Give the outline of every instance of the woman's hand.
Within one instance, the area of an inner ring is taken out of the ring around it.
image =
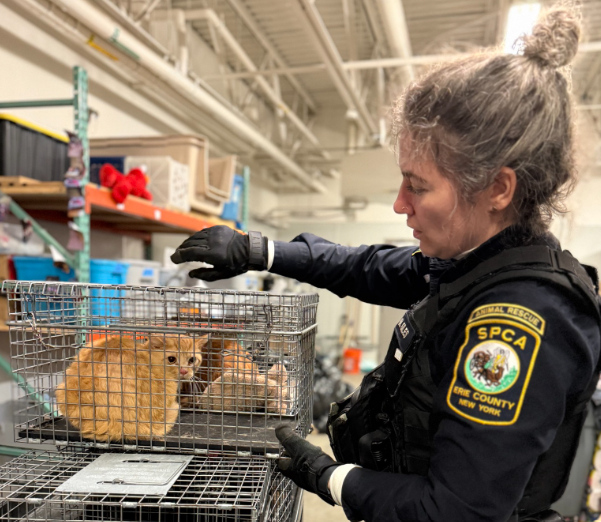
[[[242,234],[227,226],[220,225],[207,228],[195,233],[183,242],[171,257],[172,261],[177,264],[184,262],[195,261],[204,262],[214,266],[210,268],[200,268],[190,271],[189,276],[209,281],[214,281],[233,277],[249,270],[263,270],[267,268],[267,238],[262,236],[259,232],[250,232],[246,235]]]
[[[327,480],[320,480],[328,469],[340,465],[318,447],[308,442],[295,433],[289,424],[280,424],[275,429],[276,435],[285,450],[285,455],[277,460],[278,467],[283,474],[294,481],[299,487],[316,494],[331,505],[335,505],[327,487]]]

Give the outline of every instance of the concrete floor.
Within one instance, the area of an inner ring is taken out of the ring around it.
[[[305,491],[304,500],[303,522],[345,522],[348,520],[340,506],[331,506],[320,499],[317,495]],[[324,433],[314,432],[308,436],[307,440],[313,444],[322,448],[328,454],[333,456],[330,446],[328,436]],[[345,374],[343,380],[355,386],[359,385],[363,376],[360,374],[353,374],[351,375]]]

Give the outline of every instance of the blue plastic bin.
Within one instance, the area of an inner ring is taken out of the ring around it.
[[[121,317],[122,300],[125,296],[125,292],[121,290],[105,289],[93,289],[91,293],[90,307],[91,325],[106,325],[111,317]],[[92,259],[90,262],[90,283],[117,285],[126,283],[127,275],[129,264],[124,262],[112,260]]]
[[[42,323],[50,323],[65,322],[67,318],[75,316],[75,303],[73,299],[62,295],[52,295],[51,286],[42,294],[33,293],[23,296],[22,312],[35,312],[35,321]],[[75,273],[72,269],[67,273],[54,266],[52,257],[20,256],[14,256],[13,260],[17,279],[27,281],[58,281],[67,282],[76,280]]]
[[[76,281],[76,277],[75,273],[72,269],[67,273],[54,266],[52,257],[18,256],[14,256],[13,261],[15,266],[16,274],[18,280],[33,281],[61,281],[65,282],[72,281]]]
[[[243,192],[244,180],[242,176],[238,175],[234,175],[232,189],[230,199],[227,203],[224,204],[222,213],[220,217],[226,220],[239,220],[239,215]]]

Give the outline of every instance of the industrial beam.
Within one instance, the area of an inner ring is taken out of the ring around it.
[[[358,92],[354,89],[346,72],[342,66],[342,59],[327,29],[312,0],[297,0],[305,16],[306,25],[312,35],[314,40],[318,42],[316,49],[321,56],[328,72],[333,82],[349,110],[357,111],[359,125],[366,135],[373,136],[377,135],[378,129],[370,113]]]
[[[223,22],[212,9],[192,9],[185,11],[185,15],[188,22],[203,20],[213,26],[228,47],[233,51],[244,66],[251,72],[259,72],[259,70],[251,59]],[[280,111],[302,134],[313,146],[319,149],[321,146],[316,136],[312,133],[301,119],[282,100],[264,77],[260,75],[255,77],[257,83],[276,110]]]
[[[394,68],[406,65],[426,65],[439,63],[461,58],[472,56],[472,53],[448,53],[446,54],[421,55],[405,58],[383,58],[364,60],[342,62],[340,65],[343,70],[362,70],[384,68]],[[325,72],[328,68],[327,64],[321,63],[317,63],[311,65],[273,69],[267,69],[254,72],[234,73],[226,75],[226,78],[250,78],[259,75],[292,74],[296,75],[309,74],[313,74],[317,72]],[[579,44],[578,54],[583,53],[601,52],[601,41],[587,42]],[[206,75],[205,79],[215,79],[224,77],[213,75]]]
[[[257,40],[270,55],[278,66],[283,68],[287,66],[286,62],[268,39],[260,28],[252,15],[246,6],[239,0],[227,0],[228,2],[245,24]],[[316,104],[313,98],[310,94],[296,78],[291,74],[285,74],[287,79],[301,97],[311,111],[316,111]]]

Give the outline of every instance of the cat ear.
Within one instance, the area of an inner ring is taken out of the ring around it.
[[[277,382],[281,385],[286,384],[288,379],[288,375],[287,371],[285,367],[282,363],[275,363],[269,370],[267,374],[268,378]]]
[[[161,336],[151,336],[149,339],[149,347],[152,349],[161,349],[165,346],[165,341],[163,337]]]
[[[199,351],[206,346],[206,345],[208,341],[208,336],[203,336],[198,338],[197,338],[195,342],[195,349]]]

